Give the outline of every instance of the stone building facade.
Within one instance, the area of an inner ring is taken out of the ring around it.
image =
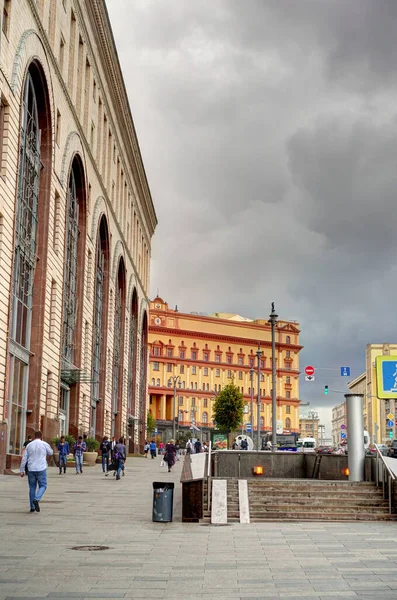
[[[46,439],[63,432],[101,435],[131,435],[131,446],[142,444],[145,433],[147,386],[148,293],[151,241],[157,223],[104,0],[2,0],[0,43],[0,470],[16,461],[26,436],[41,427]]]
[[[254,404],[253,427],[257,432],[258,421],[262,434],[271,431],[271,327],[267,320],[261,319],[255,320],[228,313],[217,313],[210,315],[195,313],[184,313],[169,308],[167,302],[158,296],[150,304],[149,342],[150,354],[149,394],[150,398],[149,410],[156,420],[159,433],[165,438],[172,436],[174,418],[180,431],[201,431],[203,439],[208,439],[214,426],[212,419],[212,403],[219,391],[232,380],[241,389],[246,405],[243,428],[250,422],[251,396]],[[280,320],[277,324],[276,338],[277,394],[277,426],[280,432],[299,432],[299,353],[302,347],[299,343],[299,326],[297,322]],[[260,345],[259,383],[258,378],[258,341]],[[258,415],[258,392],[259,396],[259,420]]]

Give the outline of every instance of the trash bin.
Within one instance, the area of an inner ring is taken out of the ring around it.
[[[173,510],[173,497],[174,483],[166,482],[153,482],[153,501],[152,522],[172,522]]]

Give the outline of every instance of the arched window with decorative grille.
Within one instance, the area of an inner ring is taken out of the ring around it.
[[[208,414],[207,412],[203,412],[202,419],[203,424],[207,424],[208,422]]]
[[[129,365],[128,370],[128,410],[130,414],[136,414],[134,403],[135,403],[136,364],[136,356],[137,334],[138,304],[137,290],[134,287],[130,309],[129,334],[129,357],[128,361]],[[134,439],[132,443],[136,443]]]
[[[95,281],[94,298],[93,334],[92,355],[92,375],[91,398],[91,421],[90,425],[91,433],[93,437],[102,435],[104,430],[104,402],[99,402],[105,395],[105,378],[100,375],[106,371],[107,318],[108,279],[109,263],[109,239],[107,222],[105,216],[102,216],[98,230],[96,245],[96,251],[94,281]]]
[[[288,416],[285,421],[285,428],[289,430],[291,429],[291,420]]]
[[[69,176],[66,208],[64,276],[63,283],[63,312],[62,337],[61,401],[60,412],[66,414],[66,421],[70,421],[68,429],[72,435],[76,435],[80,432],[78,383],[81,375],[82,325],[85,255],[85,180],[82,164],[79,156],[76,154],[72,162]]]
[[[13,268],[10,315],[8,338],[9,342],[8,381],[8,416],[7,453],[20,454],[27,431],[32,433],[41,427],[40,406],[42,387],[42,349],[45,302],[47,287],[45,283],[47,259],[48,220],[50,209],[52,143],[51,116],[49,97],[44,74],[39,63],[33,60],[26,74],[21,101],[22,106],[20,127],[19,164],[17,179],[17,194],[15,210]]]
[[[260,417],[260,428],[262,429],[264,426],[264,417]]]
[[[113,415],[112,424],[112,434],[118,438],[121,434],[121,415],[123,388],[123,365],[124,343],[125,304],[125,270],[123,257],[120,257],[116,281],[115,298],[114,331],[113,356],[113,375],[112,398],[112,411]]]

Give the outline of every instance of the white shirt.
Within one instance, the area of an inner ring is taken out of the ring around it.
[[[47,469],[46,455],[53,455],[53,450],[48,443],[43,441],[39,439],[35,439],[27,445],[26,449],[23,456],[20,467],[20,471],[22,474],[25,470],[26,462],[29,471],[42,471]]]

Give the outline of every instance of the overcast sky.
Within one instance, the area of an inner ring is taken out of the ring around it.
[[[280,318],[298,320],[301,328],[301,367],[310,364],[330,370],[318,370],[315,384],[301,382],[300,395],[329,422],[325,408],[343,401],[343,394],[323,395],[323,386],[345,391],[346,380],[338,375],[340,365],[350,365],[354,377],[364,371],[365,343],[396,342],[397,240],[397,0],[106,0],[152,196],[159,221],[152,248],[151,297],[157,293],[184,312],[235,312],[254,318],[267,317],[273,300]]]

